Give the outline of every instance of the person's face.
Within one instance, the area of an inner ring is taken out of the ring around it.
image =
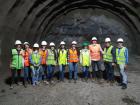
[[[18,45],[16,46],[17,50],[21,50],[21,45]]]
[[[95,40],[92,41],[93,44],[97,44],[97,41]]]
[[[74,45],[73,43],[72,48],[75,49],[76,47],[75,43]]]
[[[35,47],[34,50],[36,52],[37,52],[39,48]]]
[[[123,45],[123,43],[122,42],[118,42],[118,47],[122,47]]]
[[[27,43],[25,46],[25,49],[28,49],[29,47],[29,45]]]
[[[84,49],[88,49],[88,46],[84,46]]]
[[[46,46],[42,46],[42,49],[45,50],[46,48]]]
[[[53,46],[51,46],[51,50],[54,50],[56,48]]]
[[[108,47],[110,46],[110,42],[106,42],[105,44],[107,48]]]
[[[61,48],[64,49],[66,47],[63,45],[61,45]]]

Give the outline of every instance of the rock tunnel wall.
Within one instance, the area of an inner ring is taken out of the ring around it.
[[[13,45],[14,41],[17,39],[24,41],[28,40],[32,44],[35,42],[39,42],[43,39],[48,40],[46,41],[55,40],[58,44],[61,39],[67,40],[75,38],[81,41],[86,39],[88,40],[94,35],[98,37],[102,41],[105,36],[111,36],[115,41],[118,36],[122,36],[126,39],[126,43],[135,54],[140,54],[139,44],[140,36],[140,0],[0,0],[0,5],[1,3],[0,10],[0,56],[2,62],[6,62],[9,61],[10,49]],[[6,65],[8,63],[2,63]],[[60,40],[56,40],[57,38]]]

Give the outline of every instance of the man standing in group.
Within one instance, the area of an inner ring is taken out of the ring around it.
[[[64,82],[64,78],[65,68],[67,64],[67,51],[65,47],[65,43],[66,42],[62,41],[60,43],[60,49],[58,49],[58,57],[59,71],[59,80]]]
[[[48,81],[51,83],[53,83],[55,82],[51,79],[53,79],[55,67],[57,63],[57,52],[55,48],[55,45],[52,41],[49,46],[51,47],[48,49],[48,53],[47,60],[48,74],[47,72],[48,76],[46,77],[48,77]]]
[[[122,86],[122,89],[126,89],[127,87],[127,77],[126,70],[128,63],[128,49],[127,48],[123,46],[124,40],[122,38],[118,38],[117,42],[118,44],[117,48],[116,49],[116,61],[120,71],[121,82],[120,86]]]
[[[68,56],[69,66],[69,82],[71,82],[73,71],[74,73],[74,81],[76,84],[76,82],[78,78],[78,63],[79,59],[78,56],[78,52],[76,48],[77,43],[78,42],[74,41],[73,40],[72,45],[68,52]]]
[[[41,44],[41,46],[40,51],[39,51],[42,59],[41,60],[41,64],[40,77],[39,76],[40,80],[43,80],[44,82],[44,83],[48,84],[47,80],[44,79],[47,79],[47,65],[46,61],[47,61],[48,52],[46,48],[47,46],[47,42],[46,41],[42,41]]]
[[[103,57],[105,68],[107,80],[107,82],[110,82],[110,85],[113,85],[114,79],[114,72],[115,58],[115,49],[111,44],[111,39],[109,38],[105,38],[105,46],[104,50]]]
[[[28,42],[24,42],[24,50],[23,54],[24,62],[24,77],[25,85],[26,87],[26,82],[31,83],[31,77],[30,64],[30,56],[32,53],[32,49],[30,47]]]
[[[90,45],[89,46],[90,53],[91,57],[91,61],[93,72],[93,76],[95,80],[98,78],[102,79],[101,78],[101,61],[100,63],[101,59],[101,55],[103,52],[102,48],[101,48],[100,44],[97,43],[97,38],[96,37],[92,37],[92,44]]]
[[[24,67],[24,60],[22,55],[23,51],[22,48],[22,44],[20,40],[16,40],[15,44],[15,48],[13,49],[12,50],[12,55],[11,53],[12,58],[11,56],[11,62],[10,66],[12,78],[11,77],[11,82],[10,86],[12,87],[10,87],[12,90],[13,86],[12,86],[14,82],[19,85],[19,84],[21,77],[22,70]],[[21,79],[24,81],[22,81],[25,87],[24,79]]]
[[[33,46],[33,52],[30,57],[31,64],[30,67],[31,65],[32,74],[32,78],[33,86],[40,84],[39,83],[39,74],[41,66],[40,67],[41,63],[41,55],[39,53],[39,46],[36,42]]]

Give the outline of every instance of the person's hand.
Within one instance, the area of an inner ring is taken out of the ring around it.
[[[116,64],[114,63],[112,63],[112,66],[116,66]]]
[[[128,65],[126,63],[124,68],[127,69],[128,67]]]

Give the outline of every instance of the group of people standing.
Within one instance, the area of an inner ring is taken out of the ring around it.
[[[20,40],[16,40],[15,43],[15,48],[12,49],[10,68],[11,68],[11,72],[12,76],[11,81],[11,88],[13,88],[13,83],[19,84],[19,81],[22,80],[24,86],[27,87],[27,84],[30,83],[34,86],[38,85],[41,81],[42,81],[47,84],[52,83],[56,65],[60,66],[59,67],[59,81],[64,81],[65,79],[65,69],[68,64],[69,78],[69,82],[71,82],[73,78],[75,83],[76,83],[78,79],[78,65],[80,64],[82,68],[83,80],[87,81],[90,76],[94,81],[102,79],[102,75],[101,60],[103,60],[105,68],[107,80],[110,84],[113,84],[114,80],[114,66],[118,67],[120,74],[121,83],[118,85],[122,86],[122,90],[127,88],[127,76],[125,71],[127,67],[128,61],[128,50],[127,48],[123,46],[123,41],[124,42],[122,38],[118,38],[117,41],[117,46],[113,46],[109,37],[105,38],[105,46],[104,51],[99,43],[97,43],[97,39],[96,37],[92,37],[92,42],[91,44],[87,42],[83,42],[82,46],[83,46],[79,51],[77,48],[77,43],[76,41],[72,41],[70,49],[66,49],[66,43],[63,41],[60,42],[60,48],[58,49],[55,48],[55,43],[51,42],[50,44],[49,42],[49,47],[47,47],[47,42],[42,40],[41,45],[40,47],[38,43],[34,43],[33,48],[31,48],[29,43],[24,41],[23,45]],[[92,68],[92,72],[89,72],[89,67],[91,66]],[[23,76],[23,79],[20,78]]]

